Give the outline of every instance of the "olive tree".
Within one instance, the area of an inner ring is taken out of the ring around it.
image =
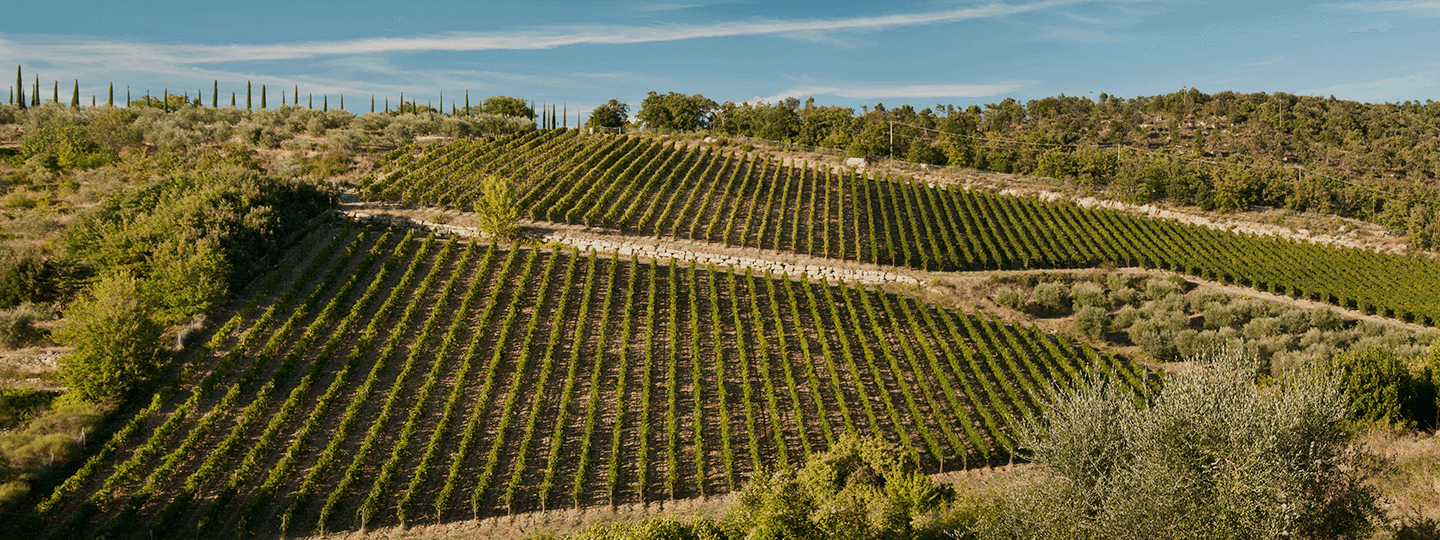
[[[1097,379],[1076,389],[1059,389],[1059,399],[1020,436],[1030,458],[1040,466],[1037,480],[1006,496],[980,524],[984,537],[1010,538],[1367,538],[1378,515],[1377,493],[1360,480],[1365,461],[1352,444],[1353,434],[1345,428],[1350,405],[1337,379],[1323,370],[1299,373],[1273,383],[1258,382],[1255,368],[1226,354],[1197,368],[1168,378],[1162,392],[1147,404],[1121,383]]]

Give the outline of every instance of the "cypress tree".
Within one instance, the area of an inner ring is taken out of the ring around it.
[[[405,101],[403,98],[403,90],[400,94],[399,105],[399,112],[403,113],[404,111],[404,107]]]
[[[445,114],[443,112],[443,91],[440,91],[439,96],[440,108],[436,110],[438,110],[441,114]]]
[[[260,101],[262,110],[267,108],[266,95],[266,85],[262,84],[261,100]]]
[[[370,112],[373,113],[375,112],[375,101],[372,93],[372,96],[370,102]]]
[[[129,87],[127,85],[126,94],[126,100],[125,104],[127,109],[131,102],[131,95]]]
[[[93,94],[92,97],[92,107],[96,106],[96,98]]]
[[[232,91],[231,108],[237,107],[236,92]]]
[[[250,81],[245,81],[245,110],[250,110]]]
[[[25,97],[23,87],[23,77],[21,69],[21,66],[17,65],[17,82],[15,88],[15,102],[20,109],[25,109],[27,105],[25,101]]]
[[[343,92],[340,96],[340,100],[339,107],[340,109],[344,109],[344,107]]]
[[[465,107],[464,112],[467,116],[471,114],[469,97],[468,96],[468,90],[466,90],[465,97]]]
[[[212,108],[218,108],[218,80],[214,80],[212,83]]]
[[[562,103],[562,127],[568,128],[568,103]]]
[[[168,88],[162,89],[162,110],[169,112],[168,101]]]
[[[298,83],[294,87],[292,94],[293,98],[292,106],[298,107]]]
[[[308,94],[308,103],[307,107],[313,109],[313,93],[309,93],[311,94]]]
[[[328,112],[328,95],[322,95],[322,112]]]
[[[53,86],[52,103],[59,104],[58,95],[58,81],[54,81]]]
[[[72,95],[71,103],[72,107],[80,108],[80,97],[78,85],[78,79],[76,79]]]
[[[41,104],[39,96],[40,89],[38,79],[38,75],[36,75],[35,80],[34,87],[32,92],[31,101],[31,105],[37,107]]]
[[[282,90],[282,107],[287,104],[286,97],[286,92]]]
[[[388,106],[388,96],[384,98],[384,110],[387,114],[388,113],[390,112]]]

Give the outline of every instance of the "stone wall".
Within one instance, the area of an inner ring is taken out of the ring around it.
[[[831,266],[793,264],[758,258],[702,252],[667,246],[655,241],[615,240],[571,236],[563,232],[554,232],[537,239],[576,248],[582,251],[592,250],[604,253],[615,253],[622,257],[635,256],[660,262],[671,260],[686,263],[693,261],[700,266],[713,265],[718,269],[731,269],[742,272],[748,269],[758,275],[768,271],[775,275],[803,276],[832,283],[839,281],[875,285],[890,283],[913,285],[919,284],[919,280],[906,275],[890,272],[841,268]],[[337,211],[338,216],[355,222],[432,231],[443,237],[452,235],[483,238],[489,236],[472,228],[442,224],[398,216],[348,211]]]

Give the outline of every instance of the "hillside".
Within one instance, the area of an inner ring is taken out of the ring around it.
[[[479,179],[491,174],[511,179],[520,189],[520,211],[538,219],[857,261],[941,270],[1081,268],[1109,265],[1157,267],[1328,302],[1410,321],[1440,321],[1440,290],[1424,285],[1440,279],[1440,261],[1226,232],[1069,203],[998,195],[840,169],[799,167],[753,154],[677,146],[648,137],[581,134],[577,131],[551,130],[530,134],[398,149],[361,187],[362,195],[376,200],[467,209],[474,203]]]
[[[86,463],[38,505],[31,518],[46,537],[208,536],[240,530],[265,536],[462,519],[536,509],[686,498],[734,491],[756,470],[797,464],[846,433],[872,435],[897,443],[920,468],[931,472],[1009,462],[1015,425],[1043,410],[1051,383],[1074,384],[1096,369],[1129,379],[1142,394],[1153,391],[1140,367],[1038,331],[877,291],[583,254],[502,247],[374,229],[326,226],[298,245],[283,269],[259,280],[204,346],[185,356],[179,387],[159,394]]]

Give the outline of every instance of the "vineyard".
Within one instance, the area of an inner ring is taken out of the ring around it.
[[[511,179],[519,186],[521,211],[534,219],[628,230],[641,233],[932,270],[961,270],[1092,267],[1105,263],[1163,268],[1431,325],[1440,325],[1440,287],[1440,261],[1233,233],[1070,204],[927,185],[906,179],[878,178],[851,171],[801,166],[720,148],[695,149],[645,137],[585,134],[564,129],[538,131],[504,138],[464,140],[391,151],[381,169],[361,182],[362,195],[373,200],[470,209],[482,178],[491,174]]]
[[[286,266],[256,281],[205,343],[184,357],[176,385],[160,392],[34,508],[26,526],[42,538],[209,537],[240,534],[293,535],[403,523],[449,521],[524,511],[702,496],[735,490],[756,471],[794,466],[848,434],[871,435],[897,443],[920,468],[930,472],[1008,462],[1017,425],[1038,415],[1057,385],[1075,385],[1097,370],[1115,375],[1145,396],[1157,385],[1140,366],[1031,328],[930,306],[913,299],[869,289],[584,253],[523,249],[353,226],[325,226],[295,248]]]

